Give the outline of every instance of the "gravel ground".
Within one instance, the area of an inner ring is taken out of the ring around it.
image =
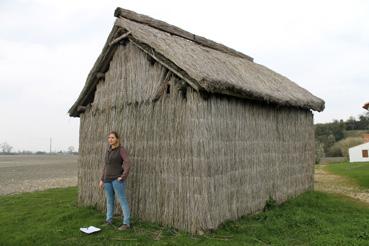
[[[77,186],[77,165],[78,155],[0,155],[0,195],[17,193],[22,192],[28,192],[38,190],[42,190],[50,188],[73,186]]]

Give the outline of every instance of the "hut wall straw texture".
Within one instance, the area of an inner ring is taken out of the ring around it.
[[[117,48],[105,77],[97,85],[94,101],[80,116],[79,179],[79,205],[95,205],[105,212],[104,192],[98,189],[98,180],[100,176],[107,144],[107,135],[110,130],[117,130],[121,135],[121,142],[126,148],[132,162],[132,168],[127,183],[127,194],[132,215],[143,220],[156,222],[194,233],[215,228],[227,219],[232,219],[261,210],[270,196],[280,202],[307,190],[313,189],[314,139],[313,116],[310,110],[281,106],[257,103],[243,99],[213,94],[206,99],[182,80],[153,60],[130,41]],[[116,213],[122,212],[116,202]],[[150,101],[157,95],[161,96],[154,102]]]

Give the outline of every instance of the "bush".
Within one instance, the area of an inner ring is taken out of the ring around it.
[[[331,147],[330,147],[328,151],[327,156],[332,157],[343,157],[343,156],[340,146],[339,147],[338,143],[335,144]]]
[[[277,208],[277,203],[275,199],[270,195],[269,196],[268,200],[266,200],[265,207],[264,205],[263,211],[267,211],[275,208],[276,206]]]
[[[315,163],[318,164],[319,164],[319,163],[321,159],[321,158],[325,157],[324,148],[324,144],[319,141],[315,141]]]
[[[362,144],[364,142],[362,138],[360,137],[348,137],[334,144],[331,149],[336,148],[340,149],[341,152],[343,157],[348,157],[348,149],[355,146]]]

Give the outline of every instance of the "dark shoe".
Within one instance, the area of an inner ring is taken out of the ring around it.
[[[118,230],[122,231],[130,229],[130,225],[126,224],[122,224],[118,229]]]
[[[112,221],[110,220],[106,220],[105,223],[107,225],[113,225]]]

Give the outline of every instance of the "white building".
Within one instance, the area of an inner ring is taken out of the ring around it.
[[[349,158],[350,162],[369,162],[368,151],[369,153],[369,142],[349,148]]]

